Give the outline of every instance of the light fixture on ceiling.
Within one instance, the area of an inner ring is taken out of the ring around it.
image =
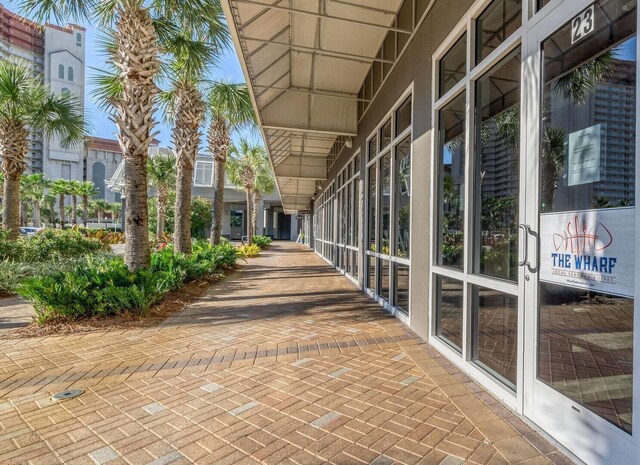
[[[345,146],[348,148],[352,148],[353,146],[353,139],[350,137],[348,137],[345,142]]]

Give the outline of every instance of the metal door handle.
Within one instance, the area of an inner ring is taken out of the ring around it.
[[[523,258],[518,263],[519,266],[523,266],[528,265],[528,232],[530,228],[529,226],[524,224],[520,224],[519,229],[523,231],[524,245],[524,251]]]
[[[532,268],[530,263],[527,259],[526,265],[530,273],[537,273],[539,270],[539,265],[540,261],[539,257],[540,251],[539,242],[540,244],[540,238],[538,233],[532,230],[532,228],[528,225],[526,225],[527,236],[530,235],[535,238],[535,250],[536,264],[535,268]],[[528,240],[527,243],[528,246]]]

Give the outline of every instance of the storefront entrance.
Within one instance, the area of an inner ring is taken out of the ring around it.
[[[536,70],[539,81],[524,84],[530,90],[527,104],[531,117],[527,122],[527,177],[534,186],[527,190],[526,224],[532,225],[528,230],[525,278],[525,326],[532,329],[533,340],[525,340],[525,379],[531,387],[525,391],[525,413],[588,463],[638,463],[633,424],[633,366],[635,289],[636,198],[637,56],[637,8],[635,0],[602,0],[597,2],[572,1],[550,11],[545,20],[530,28],[528,36],[529,54],[527,65]]]
[[[637,74],[637,2],[633,0],[540,0],[537,5],[511,0],[479,1],[434,56],[434,149],[432,248],[432,340],[434,345],[513,408],[526,416],[588,464],[638,463],[637,407],[639,376],[633,372],[634,348],[639,346],[635,299],[638,231],[635,209],[636,188]]]

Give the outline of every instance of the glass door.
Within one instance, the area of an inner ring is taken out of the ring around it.
[[[526,180],[527,203],[526,222],[525,288],[527,340],[525,346],[525,414],[588,464],[638,464],[636,427],[633,423],[633,352],[637,334],[634,330],[636,267],[635,253],[636,233],[636,168],[637,2],[628,0],[570,1],[556,3],[529,29],[525,65],[525,106],[528,114]]]

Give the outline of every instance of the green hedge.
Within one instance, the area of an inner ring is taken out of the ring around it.
[[[175,255],[171,246],[152,254],[150,269],[132,273],[126,267],[121,257],[88,257],[85,263],[70,270],[27,279],[18,286],[18,293],[30,301],[35,307],[38,323],[42,324],[51,319],[60,318],[78,319],[119,314],[126,312],[142,315],[155,303],[171,291],[179,288],[186,282],[216,274],[235,264],[237,258],[236,249],[227,243],[213,247],[204,242],[195,244],[192,256]]]
[[[87,237],[79,231],[73,230],[44,229],[32,236],[22,236],[15,241],[9,241],[7,230],[0,230],[0,260],[9,260],[18,262],[29,263],[64,260],[70,258],[75,258],[96,253],[102,251],[108,250],[108,246],[102,244],[99,240]]]

